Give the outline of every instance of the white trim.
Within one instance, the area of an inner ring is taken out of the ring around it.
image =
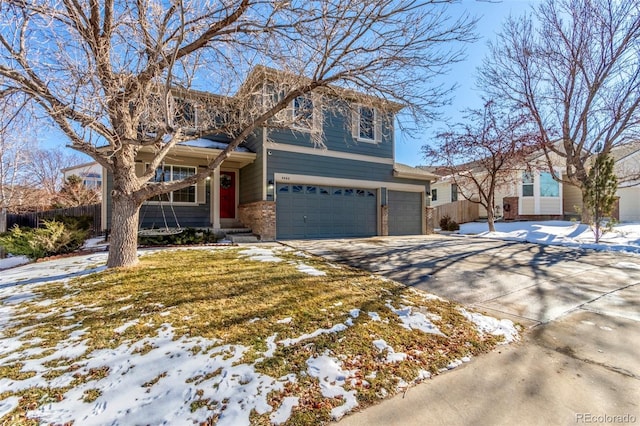
[[[264,127],[262,127],[262,177],[261,181],[262,185],[262,190],[261,199],[266,202],[267,198],[267,157],[268,153],[267,148],[267,144],[268,140],[267,135],[267,129]]]
[[[214,171],[211,181],[212,188],[211,189],[211,198],[212,218],[212,222],[214,229],[221,229],[220,218],[220,194],[219,190],[220,184],[220,167],[217,167]]]
[[[388,190],[392,190],[408,192],[420,192],[424,193],[425,189],[424,185],[405,184],[379,181],[361,180],[304,175],[280,173],[274,173],[275,183],[302,184],[321,185],[359,188],[370,189],[375,189],[383,187]]]
[[[359,161],[383,164],[389,164],[393,166],[394,162],[392,158],[387,158],[377,157],[359,154],[354,154],[345,152],[333,151],[318,148],[295,146],[297,145],[280,144],[273,142],[265,142],[269,149],[281,151],[312,155],[316,155],[335,158]]]
[[[160,196],[166,194],[168,195],[170,199],[166,201],[162,201],[148,200],[144,201],[144,204],[153,205],[170,204],[176,206],[189,206],[200,205],[206,203],[206,198],[202,203],[198,199],[198,182],[195,183],[184,188],[195,187],[194,202],[173,202],[173,193],[178,190],[171,191],[158,195]],[[157,167],[170,167],[172,179],[165,182],[174,182],[173,177],[173,168],[176,167],[190,168],[194,169],[194,174],[198,174],[198,166],[185,165],[179,164],[169,163],[171,164],[164,164]],[[146,171],[151,163],[145,162],[144,165]]]

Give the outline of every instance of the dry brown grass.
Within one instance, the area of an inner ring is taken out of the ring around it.
[[[294,409],[288,424],[316,424],[329,421],[331,408],[342,404],[342,400],[322,398],[317,380],[303,373],[310,357],[328,353],[342,361],[345,369],[358,370],[356,378],[346,389],[357,389],[360,406],[365,406],[397,391],[400,383],[413,384],[421,369],[436,374],[452,360],[486,351],[495,345],[497,338],[479,336],[473,325],[460,315],[456,304],[432,298],[366,272],[348,267],[333,268],[320,258],[301,258],[290,252],[278,252],[283,262],[275,263],[253,261],[239,256],[238,249],[219,250],[185,250],[167,251],[142,257],[139,267],[125,270],[111,270],[74,280],[66,284],[55,283],[40,287],[37,299],[24,303],[19,319],[2,332],[6,338],[19,336],[22,341],[37,339],[32,346],[46,349],[70,338],[74,331],[85,329],[88,348],[86,354],[76,359],[62,359],[48,364],[50,378],[74,370],[92,350],[117,347],[124,343],[152,337],[162,324],[170,322],[178,338],[184,335],[216,339],[222,344],[240,344],[253,348],[245,356],[244,362],[253,363],[267,348],[267,338],[277,333],[278,340],[297,337],[347,321],[351,310],[360,309],[361,313],[346,330],[313,338],[292,346],[279,345],[273,357],[256,362],[256,370],[272,377],[280,377],[292,373],[299,375],[297,382],[287,384],[284,392],[271,393],[270,399],[275,405],[287,395],[300,396],[299,406]],[[15,393],[22,398],[18,409],[0,420],[1,424],[36,424],[25,418],[26,411],[49,400],[62,397],[68,388],[47,389],[31,388]],[[406,305],[440,317],[434,322],[447,337],[439,336],[401,327],[397,316],[385,305],[390,302],[394,306]],[[386,364],[385,357],[371,342],[376,339],[383,339],[398,352],[409,354],[406,361]],[[0,376],[21,381],[34,373],[23,370],[19,360],[0,365]],[[110,373],[107,368],[76,376],[70,387],[96,380]],[[296,262],[303,262],[325,272],[326,276],[311,276],[296,270]],[[253,414],[252,421],[256,424],[269,424],[269,417]],[[101,395],[96,389],[87,393],[84,401],[91,402]],[[383,321],[373,321],[366,312],[377,312]],[[203,400],[192,403],[192,409],[211,403]],[[120,334],[114,329],[136,321]],[[0,401],[13,393],[6,391],[0,394]],[[291,323],[277,322],[290,317]],[[196,352],[207,348],[193,348]]]

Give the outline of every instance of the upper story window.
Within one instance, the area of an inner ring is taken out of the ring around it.
[[[315,130],[318,126],[317,117],[318,112],[315,111],[313,99],[308,95],[304,96],[300,96],[294,99],[292,103],[292,112],[293,126],[295,129],[307,131]]]
[[[194,128],[197,124],[197,111],[195,106],[193,102],[180,98],[176,98],[174,104],[174,125],[178,126],[182,126]]]
[[[196,174],[196,167],[184,166],[165,165],[157,168],[154,178],[154,182],[168,182],[176,180],[180,180]],[[185,188],[177,190],[151,198],[149,201],[160,201],[174,203],[196,203],[196,183]]]
[[[524,171],[522,175],[522,197],[534,197],[534,178],[533,173]]]
[[[379,113],[376,108],[363,105],[358,105],[353,114],[352,135],[356,140],[364,142],[377,143],[381,142],[382,138],[382,129],[380,121]]]
[[[559,197],[560,193],[559,182],[553,179],[552,173],[547,172],[540,172],[540,197]]]
[[[437,189],[432,189],[431,192],[431,200],[433,201],[437,201],[438,197],[437,196]]]

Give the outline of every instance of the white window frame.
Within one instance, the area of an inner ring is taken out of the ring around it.
[[[319,132],[322,126],[320,102],[318,97],[308,93],[308,94],[297,96],[291,103],[289,107],[290,114],[290,118],[292,122],[292,129],[297,131],[310,133],[311,132]],[[297,116],[296,102],[299,99],[304,99],[310,101],[311,105],[311,122],[308,126],[297,120],[296,114]]]
[[[356,141],[375,144],[381,143],[382,139],[382,128],[380,114],[377,108],[372,106],[361,104],[356,104],[352,114],[352,136]],[[361,112],[362,108],[368,108],[373,110],[373,129],[374,137],[373,139],[361,137]]]
[[[536,184],[535,173],[532,171],[522,171],[521,193],[523,198],[534,198],[536,193]],[[531,195],[525,195],[524,185],[531,186]],[[530,179],[526,179],[527,176]]]
[[[176,119],[178,112],[178,106],[180,103],[185,104],[190,104],[193,109],[193,123],[185,123],[184,126],[188,129],[193,129],[197,128],[198,124],[199,114],[198,109],[196,103],[192,100],[180,97],[175,97],[173,102],[171,119],[173,125],[176,125]]]
[[[147,200],[146,203],[150,204],[154,204],[169,203],[175,205],[198,205],[198,191],[197,182],[190,186],[194,188],[194,202],[188,201],[173,202],[174,191],[169,191],[171,192],[162,195],[168,195],[169,200],[158,201],[160,200]],[[164,182],[173,182],[173,171],[174,167],[179,167],[193,169],[195,175],[197,172],[197,167],[194,166],[166,164],[158,167],[170,167],[170,178]],[[146,163],[146,168],[148,168],[150,164]],[[186,187],[182,189],[189,188]]]

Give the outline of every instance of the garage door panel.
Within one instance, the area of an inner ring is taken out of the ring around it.
[[[422,234],[422,193],[416,192],[388,191],[388,213],[389,235],[417,235]]]
[[[371,236],[376,235],[377,227],[377,199],[375,190],[365,190],[353,188],[289,184],[278,184],[277,189],[276,209],[278,238],[300,238],[358,236]]]

